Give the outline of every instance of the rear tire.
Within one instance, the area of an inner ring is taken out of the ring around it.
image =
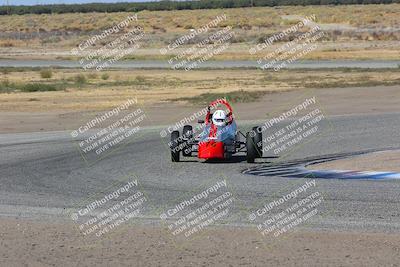
[[[257,126],[255,127],[253,127],[252,130],[255,134],[254,139],[254,143],[256,146],[256,156],[257,158],[261,158],[263,154],[262,139],[262,135],[261,131],[257,130],[260,128]]]
[[[179,131],[173,131],[171,134],[171,147],[170,145],[171,153],[171,158],[172,162],[179,162],[180,160],[179,142]]]
[[[191,152],[192,147],[189,145],[188,144],[189,140],[191,142],[193,138],[193,127],[190,125],[186,125],[183,127],[183,131],[182,134],[184,142],[186,143],[182,151],[183,156],[188,157],[190,157],[192,154],[192,150]]]
[[[254,139],[251,135],[249,131],[246,135],[246,151],[247,149],[246,155],[246,159],[248,163],[254,163],[255,159],[257,156],[257,150],[254,141]]]

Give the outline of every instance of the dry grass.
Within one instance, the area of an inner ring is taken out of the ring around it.
[[[207,23],[218,15],[227,14],[227,20],[221,23],[221,28],[229,24],[235,28],[257,29],[263,28],[271,31],[293,24],[290,20],[281,17],[285,15],[298,15],[303,16],[316,14],[318,23],[342,24],[360,27],[379,26],[392,27],[400,24],[400,4],[392,4],[388,5],[354,5],[332,6],[309,6],[265,7],[249,8],[197,10],[163,11],[140,11],[138,17],[141,25],[145,28],[146,32],[156,31],[161,32],[185,32],[191,28],[196,28]],[[20,31],[24,32],[51,31],[81,31],[85,32],[107,28],[123,20],[133,13],[123,12],[117,13],[87,13],[83,14],[75,13],[70,14],[38,15],[21,15],[0,16],[0,31],[7,32]]]
[[[228,25],[232,26],[235,33],[234,42],[226,51],[213,57],[213,60],[242,60],[248,59],[255,60],[277,48],[273,46],[264,50],[256,57],[249,54],[249,47],[262,40],[270,34],[286,29],[297,21],[296,16],[307,16],[315,14],[317,22],[324,26],[327,40],[318,43],[318,49],[306,55],[303,59],[400,59],[400,48],[398,44],[400,37],[400,3],[389,5],[357,5],[335,6],[310,6],[268,7],[202,10],[160,11],[143,11],[138,13],[138,24],[144,28],[145,33],[141,48],[124,59],[159,59],[164,60],[177,54],[179,49],[174,50],[171,54],[164,56],[159,53],[159,48],[164,47],[181,35],[186,34],[193,28],[198,28],[206,24],[219,15],[226,14],[227,20],[220,23],[217,28],[211,30],[217,30]],[[67,52],[103,29],[106,29],[122,21],[133,13],[122,12],[118,13],[101,13],[40,15],[0,16],[0,31],[7,36],[0,40],[0,50],[3,58],[24,59],[73,59]],[[97,49],[118,36],[113,36],[106,40],[99,41],[92,49]]]
[[[353,27],[369,29],[376,32],[347,32],[333,31],[327,35],[330,40],[336,42],[356,40],[378,41],[387,40],[397,41],[399,39],[398,30],[400,26],[400,4],[393,4],[389,5],[357,5],[335,6],[310,6],[268,7],[202,10],[160,11],[143,11],[138,13],[139,25],[143,26],[146,36],[144,40],[146,48],[156,48],[164,46],[181,35],[188,33],[191,28],[197,28],[206,24],[219,15],[226,14],[228,19],[217,26],[221,28],[230,25],[236,33],[235,42],[244,44],[255,43],[269,34],[285,29],[290,25],[296,23],[296,19],[289,19],[285,16],[290,15],[307,16],[315,14],[318,23],[325,25],[329,28],[342,27]],[[0,32],[8,33],[14,36],[11,40],[0,41],[0,46],[19,47],[26,47],[39,49],[45,48],[71,48],[88,38],[96,32],[108,28],[125,19],[132,13],[124,12],[118,13],[101,13],[40,15],[0,16]],[[245,56],[249,58],[247,46],[238,53],[230,51],[224,57],[242,58]],[[134,57],[140,59],[147,56],[160,57],[158,48]],[[25,34],[33,34],[37,37],[28,41],[18,41],[19,36]],[[315,58],[341,57],[336,53],[324,53]],[[392,47],[395,51],[386,53],[388,58],[395,53],[398,59],[399,54],[398,45]],[[55,38],[55,33],[64,33],[68,31],[71,35]],[[379,32],[383,29],[396,31],[395,33]],[[338,51],[347,57],[352,57],[351,53]],[[360,48],[358,54],[365,49]],[[105,45],[99,42],[98,46]]]

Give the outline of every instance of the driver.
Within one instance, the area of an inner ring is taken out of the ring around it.
[[[213,125],[209,125],[209,126],[205,128],[201,139],[204,140],[209,138],[210,136],[210,132],[214,130],[214,126],[216,129],[216,139],[225,143],[231,143],[235,140],[236,128],[236,123],[232,120],[227,119],[227,115],[224,110],[217,110],[213,113],[211,121]]]
[[[224,111],[222,110],[216,110],[212,116],[212,120],[213,124],[219,127],[225,126],[226,124],[226,115]]]

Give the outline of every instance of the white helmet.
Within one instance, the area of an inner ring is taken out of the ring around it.
[[[224,126],[226,123],[226,115],[224,111],[222,110],[217,110],[213,113],[212,117],[212,121],[214,125],[219,126]]]

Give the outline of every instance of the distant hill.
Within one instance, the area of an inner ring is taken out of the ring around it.
[[[102,3],[76,4],[64,5],[66,4],[48,5],[24,6],[0,6],[0,15],[15,14],[19,15],[26,14],[46,14],[75,13],[102,12],[135,12],[145,10],[184,10],[207,9],[232,8],[259,6],[270,6],[315,5],[339,5],[362,4],[381,4],[400,3],[400,0],[202,0],[198,1],[166,1],[135,3]]]

